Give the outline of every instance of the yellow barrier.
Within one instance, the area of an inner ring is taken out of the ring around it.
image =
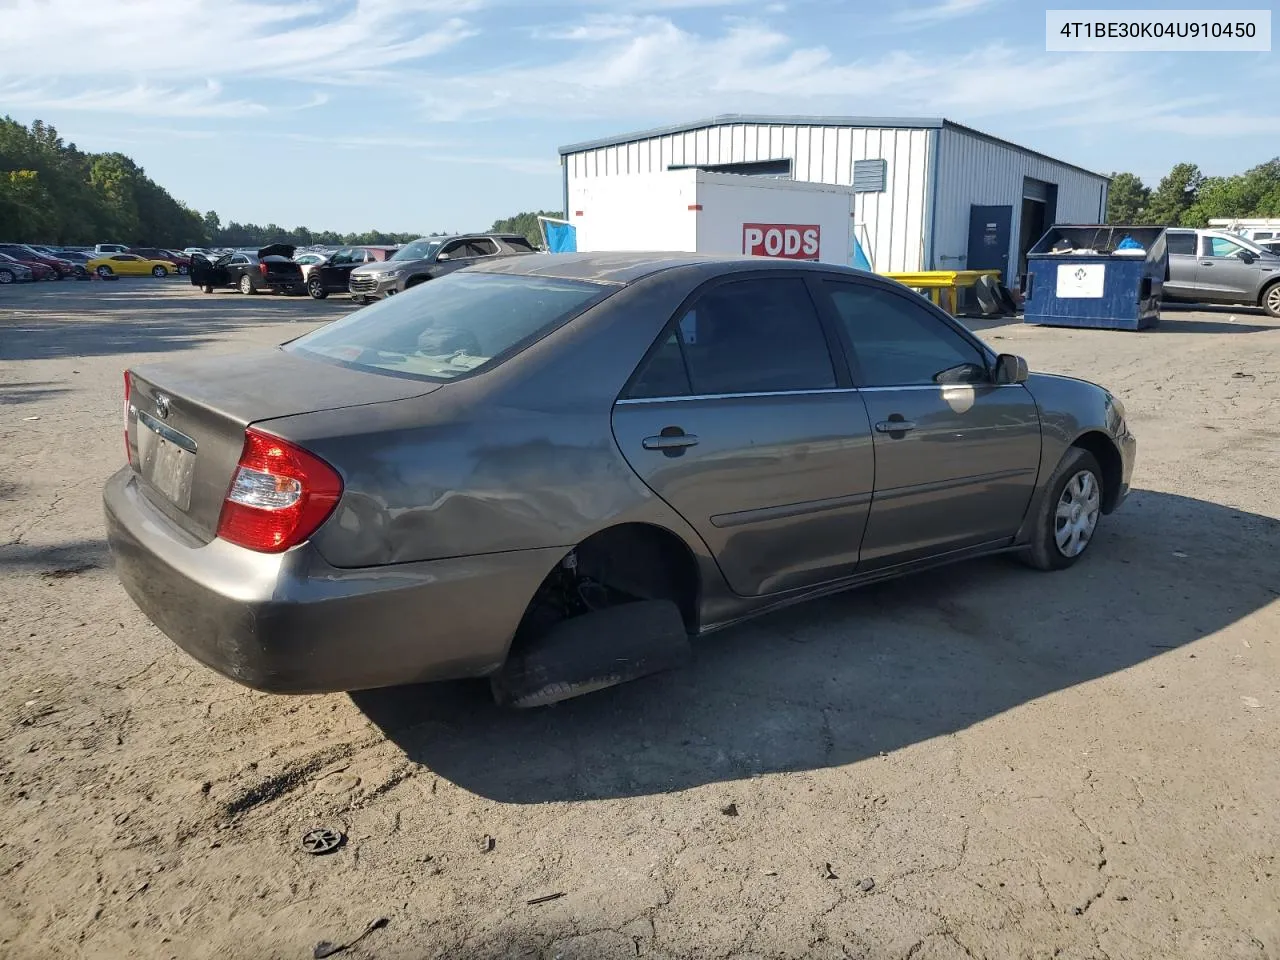
[[[914,289],[928,291],[933,302],[941,307],[941,294],[947,291],[949,304],[948,311],[954,315],[957,308],[958,290],[962,288],[972,288],[981,276],[990,276],[999,281],[1000,270],[989,270],[946,270],[907,272],[889,272],[880,274]]]

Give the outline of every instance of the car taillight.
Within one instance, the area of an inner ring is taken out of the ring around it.
[[[264,262],[259,262],[258,266],[261,274],[265,278],[268,274],[268,265]]]
[[[124,439],[126,451],[126,459],[129,464],[133,465],[132,449],[129,438],[129,427],[131,392],[131,380],[130,373],[126,370],[124,374],[124,390],[123,417]]]
[[[316,456],[282,439],[248,428],[246,432],[243,451],[220,515],[217,534],[220,538],[258,552],[278,554],[308,539],[331,514],[343,492],[342,480],[335,470]]]

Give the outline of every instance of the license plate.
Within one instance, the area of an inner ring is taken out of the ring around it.
[[[196,455],[196,444],[194,440],[162,423],[144,412],[138,411],[137,442],[141,476],[158,491],[182,510],[187,510],[190,503],[191,483]]]

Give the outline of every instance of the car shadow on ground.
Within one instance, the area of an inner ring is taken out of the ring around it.
[[[278,326],[281,341],[300,335],[313,325],[340,318],[358,306],[350,300],[316,301],[308,297],[222,295],[194,295],[184,290],[175,290],[163,281],[150,281],[152,287],[73,289],[71,294],[61,289],[31,291],[0,302],[0,309],[9,314],[0,328],[0,360],[14,361],[146,353],[168,353],[200,347],[219,337],[248,326]]]
[[[1046,574],[1025,569],[1007,556],[972,562],[816,601],[701,639],[690,667],[584,697],[549,709],[515,712],[494,707],[483,682],[426,685],[352,694],[353,701],[411,760],[479,795],[504,802],[527,803],[647,795],[758,775],[843,765],[960,730],[1034,699],[1165,656],[1243,618],[1280,597],[1280,521],[1212,503],[1151,491],[1139,491],[1105,523],[1086,560],[1065,572]]]
[[[33,545],[22,543],[0,544],[0,575],[10,575],[20,573],[35,573],[56,578],[70,573],[77,573],[92,569],[109,567],[111,563],[109,549],[105,540],[87,538],[53,545]],[[17,489],[0,484],[0,499],[9,499]]]
[[[30,382],[0,382],[0,405],[13,405],[44,400],[68,392],[67,389],[58,387],[51,381],[32,381]]]

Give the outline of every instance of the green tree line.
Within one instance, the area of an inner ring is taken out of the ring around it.
[[[1194,163],[1177,163],[1154,189],[1147,187],[1138,176],[1126,172],[1113,174],[1108,200],[1107,219],[1112,224],[1143,224],[1206,227],[1210,218],[1233,218],[1280,217],[1280,156],[1234,176],[1206,177]]]
[[[183,204],[155,182],[129,156],[114,152],[92,154],[64,142],[54,127],[36,119],[28,128],[7,116],[0,120],[0,241],[76,246],[108,242],[179,249],[188,246],[260,246],[277,241],[296,245],[391,244],[407,242],[424,235],[443,235],[446,231],[400,233],[375,230],[345,233],[301,227],[286,228],[277,224],[223,223],[216,211],[199,212]],[[522,233],[535,243],[541,242],[535,213],[522,213],[494,224],[494,231]]]

